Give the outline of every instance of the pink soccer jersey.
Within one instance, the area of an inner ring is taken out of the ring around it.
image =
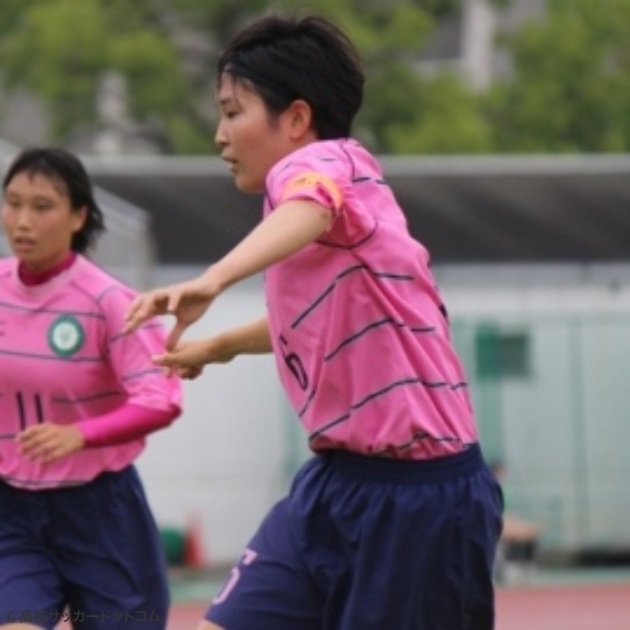
[[[315,142],[285,157],[271,169],[266,182],[265,217],[283,202],[294,199],[313,200],[331,209],[334,217],[329,230],[316,242],[266,270],[265,283],[271,335],[281,379],[290,400],[309,435],[309,444],[314,451],[337,448],[360,453],[414,459],[431,458],[463,450],[478,437],[464,371],[451,342],[447,315],[429,268],[429,256],[424,247],[410,236],[404,216],[373,157],[354,139]]]
[[[124,314],[135,293],[80,255],[70,268],[43,284],[26,287],[18,278],[16,258],[0,260],[0,477],[11,485],[34,490],[85,483],[104,471],[118,471],[130,464],[144,448],[145,441],[142,437],[120,445],[86,449],[47,465],[29,461],[20,455],[14,435],[31,424],[45,422],[68,424],[97,418],[129,403],[156,410],[167,410],[180,407],[181,387],[177,379],[169,379],[149,360],[152,354],[163,351],[165,338],[162,326],[156,321],[149,322],[133,334],[122,335]]]

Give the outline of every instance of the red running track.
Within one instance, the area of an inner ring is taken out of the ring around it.
[[[511,589],[502,589],[497,592],[497,630],[630,630],[630,582],[621,584],[597,584]]]
[[[621,584],[604,584],[514,588],[502,588],[497,590],[497,622],[495,630],[630,630],[630,582]],[[194,630],[206,609],[207,603],[180,603],[173,606],[167,630]]]

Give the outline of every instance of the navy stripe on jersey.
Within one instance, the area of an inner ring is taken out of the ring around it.
[[[345,244],[335,243],[321,239],[317,239],[316,241],[319,245],[341,249],[350,250],[358,247],[362,245],[372,238],[376,232],[379,226],[377,220],[374,226],[370,232],[364,237],[360,240],[355,243],[349,244]]]
[[[301,419],[308,409],[311,403],[314,400],[317,390],[315,389],[314,388],[308,396],[306,402],[304,406],[298,413],[298,417]]]
[[[374,452],[375,455],[380,455],[390,453],[393,451],[408,450],[420,442],[426,440],[439,443],[457,443],[461,445],[463,450],[468,448],[476,442],[463,442],[460,438],[453,436],[433,436],[426,432],[420,432],[414,434],[408,442],[377,451]]]
[[[40,360],[48,360],[68,362],[72,363],[101,362],[103,358],[98,356],[94,357],[76,357],[58,356],[53,354],[49,355],[40,354],[23,352],[0,349],[0,354],[8,355]]]
[[[95,296],[75,280],[71,280],[69,284],[77,291],[81,293],[91,302],[95,304],[101,309],[100,298],[106,293],[118,285],[109,285],[99,296]],[[106,319],[105,315],[103,314],[100,316],[104,319]]]
[[[409,378],[398,380],[370,394],[360,401],[351,405],[349,411],[341,416],[323,426],[308,437],[309,441],[312,441],[331,428],[349,419],[354,411],[359,409],[373,400],[387,394],[397,388],[412,385],[420,385],[431,389],[440,388],[447,388],[453,391],[460,388],[468,386],[465,382],[453,383],[453,384],[443,381],[427,381],[423,380],[418,377],[409,377]]]
[[[350,178],[353,181],[356,176],[356,166],[353,157],[343,145],[339,145],[341,146],[339,147],[344,154],[351,167],[351,171]]]
[[[124,332],[120,332],[110,337],[108,342],[110,345],[122,338],[129,336],[129,333]],[[147,324],[140,327],[136,330],[138,330],[162,329],[162,325],[159,323],[150,323],[152,324]]]
[[[80,404],[93,401],[98,399],[117,396],[124,396],[127,394],[123,391],[117,391],[113,390],[111,391],[107,391],[95,393],[89,396],[73,398],[52,397],[52,403],[73,405],[76,404]]]
[[[355,166],[354,161],[352,157],[340,142],[339,147],[346,157],[352,169],[352,179],[354,176]],[[332,163],[341,161],[335,157],[331,157],[327,155],[322,156],[320,155],[313,155],[314,159],[319,160],[317,161]],[[282,171],[283,171],[294,165],[295,162],[293,160],[288,162],[283,166]],[[359,146],[358,143],[351,143],[355,146]]]
[[[391,272],[378,272],[370,268],[365,264],[358,264],[347,268],[338,274],[333,281],[309,306],[306,310],[301,313],[291,325],[292,330],[297,328],[307,316],[321,304],[334,290],[337,286],[340,280],[356,272],[365,271],[369,273],[374,277],[380,279],[384,279],[400,281],[413,281],[415,277],[408,274],[399,274]]]
[[[163,372],[162,368],[155,367],[157,368],[150,368],[139,372],[126,374],[122,376],[122,380],[126,381],[135,379],[144,376],[148,374],[162,374]]]
[[[352,183],[359,184],[368,182],[372,182],[379,185],[387,185],[386,181],[381,178],[377,179],[369,176],[359,176],[361,177],[356,177],[352,179]]]
[[[324,356],[324,360],[327,361],[331,360],[341,349],[372,331],[385,325],[392,325],[398,328],[409,328],[410,331],[416,333],[430,333],[436,330],[434,326],[418,327],[409,327],[403,322],[397,321],[390,317],[387,317],[369,324],[360,330],[352,334],[341,342],[330,352]]]
[[[338,158],[327,156],[322,156],[314,155],[313,158],[321,162],[332,163],[339,162]],[[291,167],[295,164],[295,161],[289,161],[282,167],[282,172]]]
[[[105,320],[104,314],[98,312],[92,312],[74,311],[66,309],[56,309],[41,307],[28,307],[8,302],[0,301],[0,308],[4,308],[33,313],[44,313],[68,315],[72,315],[76,317],[91,317]]]
[[[100,304],[106,295],[117,288],[119,288],[118,285],[112,284],[114,285],[110,285],[105,289],[95,298],[93,298],[96,302]]]

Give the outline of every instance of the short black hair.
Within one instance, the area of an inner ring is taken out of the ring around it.
[[[225,73],[251,83],[272,113],[282,113],[294,100],[301,99],[309,104],[313,112],[313,128],[320,140],[348,137],[351,133],[352,123],[363,101],[364,76],[357,51],[350,40],[339,28],[323,17],[309,16],[301,18],[270,15],[260,19],[238,33],[221,54],[217,66],[217,83]]]
[[[71,250],[82,253],[93,245],[100,234],[106,230],[102,211],[95,200],[91,182],[83,164],[75,155],[61,148],[51,147],[31,147],[24,150],[16,156],[6,172],[3,181],[3,190],[5,190],[15,176],[21,173],[27,173],[31,175],[40,174],[53,179],[57,179],[65,185],[73,212],[85,207],[87,212],[85,222],[82,228],[72,236]]]

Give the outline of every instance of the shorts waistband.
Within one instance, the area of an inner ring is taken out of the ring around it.
[[[39,497],[48,496],[70,496],[92,491],[100,487],[105,487],[119,480],[123,480],[130,477],[137,477],[138,473],[133,464],[131,464],[118,471],[102,471],[95,478],[88,480],[81,480],[69,482],[58,482],[60,485],[44,485],[36,486],[20,480],[19,484],[11,483],[9,479],[0,476],[0,491],[8,493],[13,493],[23,497],[32,498],[37,501]]]
[[[363,455],[346,451],[333,450],[320,456],[328,459],[331,465],[346,473],[357,477],[383,481],[410,482],[434,482],[445,481],[473,473],[483,468],[485,464],[479,444],[475,442],[462,452],[442,457],[422,460],[414,460],[394,459]]]

